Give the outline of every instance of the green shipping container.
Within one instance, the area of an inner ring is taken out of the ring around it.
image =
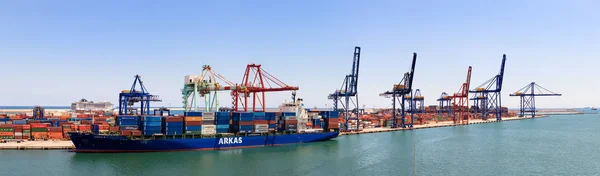
[[[200,135],[201,133],[201,131],[186,131],[186,133],[184,134],[189,135]]]
[[[47,132],[47,128],[33,128],[32,127],[31,132]]]
[[[30,130],[23,130],[22,133],[30,133],[32,131]]]
[[[14,130],[14,128],[0,128],[0,132],[13,132]]]
[[[0,139],[14,139],[14,136],[0,136]]]

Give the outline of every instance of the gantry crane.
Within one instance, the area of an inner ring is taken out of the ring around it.
[[[133,114],[133,109],[128,106],[134,106],[135,103],[140,102],[140,111],[139,115],[147,115],[151,114],[150,109],[150,101],[162,101],[157,95],[153,95],[149,93],[143,84],[139,75],[136,75],[132,87],[128,90],[123,90],[119,95],[119,115],[128,115]],[[139,84],[140,90],[137,90],[136,87],[137,84]]]
[[[410,105],[410,102],[412,102],[411,99],[406,99],[406,95],[412,96],[412,86],[414,75],[415,66],[417,57],[417,53],[413,53],[413,57],[412,64],[410,72],[405,73],[399,84],[394,84],[393,89],[380,94],[380,96],[383,96],[387,98],[392,98],[392,107],[393,105],[392,114],[392,118],[393,120],[391,126],[393,129],[399,126],[405,128],[409,128],[413,126],[414,117],[414,113],[411,113],[411,118],[410,122],[404,121],[406,120],[405,107],[405,102],[408,101]],[[401,108],[401,118],[399,121],[397,118],[397,107],[396,109],[397,100],[400,104]]]
[[[292,91],[299,90],[299,87],[294,86],[290,86],[278,79],[261,68],[261,65],[257,64],[248,64],[241,83],[239,86],[243,88],[234,90],[231,93],[233,101],[232,100],[233,107],[232,111],[243,111],[247,112],[250,108],[254,112],[260,112],[258,111],[266,112],[266,101],[265,92]],[[252,96],[252,105],[249,104],[250,96]]]
[[[345,78],[340,89],[336,90],[332,93],[328,95],[328,99],[333,100],[333,110],[342,112],[345,120],[345,130],[350,132],[349,124],[349,120],[357,120],[357,129],[355,130],[360,130],[360,124],[359,113],[360,111],[358,99],[358,93],[357,89],[358,85],[359,68],[361,48],[357,45],[354,49],[353,62],[351,74],[345,76]],[[342,109],[337,105],[342,104]]]
[[[238,86],[221,75],[213,71],[211,66],[205,64],[201,73],[199,76],[186,75],[185,78],[184,86],[182,90],[183,100],[183,107],[185,112],[192,111],[199,111],[200,106],[199,97],[204,97],[205,101],[205,112],[219,111],[219,103],[217,95],[217,91],[244,91],[247,89],[243,86]],[[219,83],[222,82],[223,84]]]
[[[499,74],[494,76],[489,80],[485,82],[481,85],[472,90],[468,92],[473,93],[474,97],[470,100],[474,100],[474,104],[476,113],[481,111],[481,117],[483,120],[487,120],[489,113],[494,113],[497,121],[500,121],[502,117],[501,96],[501,92],[503,80],[505,64],[506,59],[506,55],[504,53]]]
[[[464,82],[458,92],[453,94],[452,98],[453,102],[452,101],[453,111],[453,119],[454,123],[459,124],[468,124],[468,121],[470,117],[469,108],[469,97],[468,99],[471,74],[472,67],[470,65],[468,68],[467,78],[465,84]]]
[[[446,92],[442,92],[442,93],[438,99],[436,100],[439,102],[438,113],[441,116],[443,116],[445,112],[446,113],[450,114],[452,109],[451,105],[452,97],[447,94]]]
[[[531,113],[533,119],[535,117],[536,113],[535,97],[538,96],[562,96],[562,94],[555,93],[547,89],[540,86],[534,82],[533,82],[522,88],[516,92],[512,94],[509,95],[512,96],[516,96],[520,97],[520,112],[519,117],[524,117],[525,113]]]

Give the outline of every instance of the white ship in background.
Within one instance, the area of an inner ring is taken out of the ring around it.
[[[71,107],[71,111],[79,112],[96,111],[112,111],[113,107],[113,104],[109,102],[99,102],[89,101],[85,99],[82,99],[78,102],[76,102],[72,103]]]

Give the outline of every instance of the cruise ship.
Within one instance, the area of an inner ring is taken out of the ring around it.
[[[72,103],[71,106],[71,111],[111,111],[113,108],[113,104],[109,102],[99,102],[89,101],[85,99],[81,99],[80,101]]]

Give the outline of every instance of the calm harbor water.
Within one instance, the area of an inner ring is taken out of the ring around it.
[[[203,151],[156,153],[110,154],[79,154],[62,151],[0,151],[0,175],[84,175],[88,176],[103,175],[345,175],[414,175],[413,134],[416,138],[416,175],[591,175],[599,175],[600,145],[600,117],[596,113],[587,115],[553,116],[546,118],[452,127],[360,135],[342,136],[332,141],[290,146],[220,151]]]

